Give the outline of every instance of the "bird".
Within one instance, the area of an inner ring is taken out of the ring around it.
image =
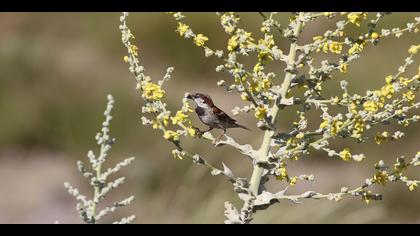
[[[224,130],[221,134],[215,141],[215,143],[218,143],[223,135],[226,133],[227,129],[232,128],[242,128],[251,131],[250,129],[244,126],[239,124],[219,108],[215,106],[210,96],[206,94],[201,93],[197,93],[189,94],[185,97],[194,101],[196,105],[195,111],[199,118],[201,122],[208,126],[210,128],[205,131],[199,131],[202,133],[208,132],[215,128]]]

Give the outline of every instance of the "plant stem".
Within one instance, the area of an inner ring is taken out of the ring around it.
[[[99,194],[100,188],[98,184],[94,187],[94,191],[93,202],[91,220],[94,225],[96,222],[96,210]],[[96,177],[98,182],[101,174],[101,165],[99,165],[96,169]]]
[[[267,130],[264,135],[262,143],[260,148],[258,151],[258,157],[257,162],[266,162],[268,159],[268,153],[269,153],[272,136],[274,135],[275,131],[271,130]],[[291,44],[288,56],[288,64],[293,65],[296,59],[297,43],[297,37],[299,36],[302,26],[303,22],[301,21],[302,13],[300,13],[295,27],[294,32],[295,41]],[[264,169],[255,164],[253,171],[250,182],[249,190],[256,196],[259,194],[259,189]],[[285,98],[290,87],[293,76],[293,74],[289,72],[286,72],[284,81],[283,81],[280,92],[281,98]],[[271,123],[274,124],[278,113],[279,112],[279,108],[277,104],[274,104],[270,110],[268,115],[272,117]]]
[[[101,167],[102,163],[100,163],[96,168],[95,170],[96,174],[96,180],[97,182],[94,187],[94,193],[92,205],[91,223],[94,224],[96,223],[96,211],[97,205],[99,201],[99,197],[102,186],[101,175]],[[105,143],[103,143],[102,145],[101,143],[100,155],[98,159],[101,159],[105,154],[106,156],[104,149],[105,151]]]

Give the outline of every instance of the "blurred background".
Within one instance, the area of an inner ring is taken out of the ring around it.
[[[131,207],[121,209],[103,222],[112,222],[116,217],[131,214],[137,215],[136,223],[223,223],[223,202],[230,201],[240,206],[231,184],[221,177],[212,177],[206,168],[194,165],[188,160],[179,161],[171,157],[172,144],[163,140],[160,133],[141,125],[140,117],[141,97],[136,93],[134,80],[123,60],[126,50],[120,42],[119,13],[0,13],[0,20],[0,212],[0,223],[81,223],[75,208],[76,201],[64,190],[63,182],[69,181],[89,197],[92,193],[85,180],[76,169],[76,160],[86,160],[87,150],[99,151],[94,138],[101,127],[107,94],[113,94],[116,100],[110,134],[118,140],[110,153],[108,166],[132,155],[137,158],[133,164],[123,169],[119,174],[127,177],[125,184],[107,196],[108,203],[132,194],[137,198]],[[178,109],[185,91],[209,93],[222,109],[228,112],[237,104],[243,104],[236,94],[225,92],[215,84],[220,79],[231,80],[227,74],[215,72],[215,67],[221,63],[217,58],[204,58],[204,52],[189,41],[179,37],[175,31],[176,24],[170,15],[162,13],[133,13],[128,18],[146,73],[156,81],[162,78],[168,66],[175,66],[172,80],[165,85],[170,109]],[[420,223],[420,190],[409,192],[407,186],[399,183],[376,188],[376,192],[384,194],[384,199],[367,205],[358,198],[349,197],[340,202],[310,200],[298,205],[285,201],[255,214],[255,223]],[[365,163],[347,163],[328,157],[324,152],[316,152],[288,166],[290,175],[313,174],[317,177],[313,183],[298,182],[288,193],[300,193],[304,191],[337,192],[343,186],[356,187],[373,174],[373,164],[381,159],[390,164],[401,154],[411,159],[419,149],[420,128],[416,123],[406,128],[395,125],[379,128],[370,132],[399,129],[407,134],[401,141],[379,146],[372,141],[361,144],[338,140],[331,142],[336,151],[348,146],[355,153],[365,153],[368,158]],[[395,73],[405,58],[410,45],[419,43],[419,35],[407,34],[399,39],[386,38],[375,47],[369,45],[359,60],[351,64],[347,74],[338,74],[325,88],[326,98],[339,91],[339,80],[349,80],[349,91],[358,93],[381,86],[386,75]],[[250,162],[228,147],[213,148],[210,143],[198,139],[185,143],[190,149],[203,155],[214,165],[219,166],[224,162],[239,176],[248,177],[251,173]],[[227,38],[215,13],[186,13],[186,20],[195,32],[203,33],[209,37],[208,45],[212,48],[225,49]],[[263,133],[255,127],[253,114],[242,114],[235,119],[253,129],[252,134],[236,129],[228,132],[241,143],[247,142],[258,148]],[[403,27],[420,13],[396,13],[386,17],[379,28]],[[334,27],[334,21],[320,20],[307,26],[302,36],[302,43],[311,41],[312,37]],[[241,13],[243,27],[253,32],[253,37],[260,37],[261,16],[253,13]],[[286,132],[296,117],[295,109],[281,111],[278,126]],[[283,51],[287,51],[287,41],[279,37],[275,40]],[[311,117],[317,126],[320,122],[319,111],[312,110]],[[289,13],[280,13],[278,19],[284,24],[288,23]],[[284,65],[275,64],[271,67],[278,75],[283,71]],[[272,180],[269,185],[274,191],[285,186]],[[417,72],[419,56],[408,73]],[[350,36],[360,29],[352,25],[348,29]],[[420,178],[419,170],[410,172],[411,177]],[[194,123],[203,128],[196,118]]]

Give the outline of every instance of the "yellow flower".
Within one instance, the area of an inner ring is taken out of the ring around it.
[[[227,47],[229,51],[235,51],[237,49],[238,45],[237,36],[232,36],[228,41],[228,45]]]
[[[385,79],[385,80],[387,84],[391,84],[393,81],[393,76],[392,75],[388,75]]]
[[[194,137],[198,134],[197,133],[196,129],[192,127],[188,127],[187,131],[190,136]]]
[[[172,124],[183,123],[185,121],[188,116],[181,111],[177,111],[176,115],[174,116],[176,117],[171,117],[172,123]]]
[[[135,55],[133,56],[138,56],[138,47],[135,45],[131,45],[129,48],[129,53]]]
[[[180,35],[181,36],[182,36],[188,31],[189,27],[189,26],[180,22],[178,22],[177,32],[178,31]]]
[[[164,126],[168,126],[169,124],[169,117],[170,116],[166,115],[162,118],[164,119],[161,119],[163,123]]]
[[[168,140],[173,141],[179,141],[180,135],[179,137],[179,133],[176,132],[171,130],[167,130],[166,132],[165,130],[163,137]]]
[[[358,113],[357,108],[357,104],[354,102],[353,101],[350,105],[350,110],[353,114],[357,114]]]
[[[359,27],[360,27],[361,22],[362,18],[366,18],[366,15],[368,14],[361,12],[352,12],[348,14],[347,17],[349,21]]]
[[[241,93],[241,99],[245,101],[249,101],[249,98],[247,93]]]
[[[297,139],[294,137],[292,137],[288,139],[286,143],[286,146],[293,147],[297,146]]]
[[[391,98],[394,93],[394,88],[392,84],[388,84],[386,85],[381,88],[381,92],[382,96],[389,98],[387,99]]]
[[[342,44],[338,42],[334,42],[336,41],[332,42],[329,46],[329,50],[334,53],[339,54],[341,53],[342,49]]]
[[[161,124],[157,121],[153,121],[152,129],[153,127],[153,129],[157,129],[161,127]]]
[[[259,87],[257,83],[253,83],[251,82],[250,86],[249,84],[249,89],[251,93],[258,92],[262,91],[261,90],[260,85]]]
[[[347,73],[348,69],[348,64],[346,63],[341,63],[339,66],[339,68],[340,72],[345,73],[343,74]]]
[[[259,84],[260,87],[264,90],[269,90],[267,89],[271,88],[272,84],[271,80],[266,78],[262,80]]]
[[[183,158],[182,154],[179,150],[175,149],[173,151],[172,149],[172,154],[175,159],[177,159],[182,160]]]
[[[280,171],[280,176],[285,177],[289,176],[288,175],[286,168],[283,167],[279,169]]]
[[[202,46],[204,45],[207,40],[208,42],[208,38],[202,34],[199,34],[195,36],[194,39],[194,43],[198,46]]]
[[[381,36],[376,32],[372,32],[371,34],[371,38],[374,40],[379,38]]]
[[[294,186],[295,185],[297,181],[297,177],[296,176],[291,178],[290,178],[289,182],[290,186]]]
[[[417,187],[418,187],[418,184],[416,182],[412,182],[409,186],[409,190],[412,191]]]
[[[260,39],[258,43],[259,44],[265,45],[268,48],[272,48],[275,44],[274,40],[273,35],[270,35],[264,38],[265,39]]]
[[[189,104],[190,103],[184,102],[183,104],[182,111],[188,113],[194,112],[193,111],[193,110]]]
[[[356,121],[355,125],[354,126],[354,130],[353,128],[352,133],[353,137],[358,138],[360,138],[362,135],[364,131],[364,121],[362,119],[358,118]]]
[[[385,132],[376,134],[375,137],[375,141],[378,145],[385,141],[387,141],[389,137],[390,137],[388,132],[386,130]]]
[[[349,161],[350,160],[352,155],[351,156],[350,149],[348,148],[346,148],[342,151],[341,151],[339,155],[340,155],[341,159],[345,161]]]
[[[353,55],[355,53],[359,53],[364,49],[365,43],[364,41],[360,43],[356,42],[348,51],[348,54],[351,55]]]
[[[262,120],[264,119],[266,112],[267,114],[267,109],[264,107],[258,107],[255,112],[255,114],[254,114],[257,119]]]
[[[324,53],[328,53],[329,47],[329,45],[326,41],[322,46],[321,44],[322,50]]]
[[[362,195],[362,200],[365,201],[366,204],[369,204],[372,199],[372,192],[370,191],[368,191]]]
[[[288,174],[286,168],[284,167],[280,167],[278,170],[277,174],[278,172],[278,174],[276,178],[278,180],[283,180],[288,178]]]
[[[129,63],[129,57],[128,56],[124,56],[123,59],[123,61],[127,63],[128,61]]]
[[[403,97],[408,101],[410,102],[414,100],[415,96],[415,95],[411,90],[403,94]]]
[[[253,69],[254,72],[257,73],[262,70],[264,69],[264,68],[260,62],[256,64]]]
[[[339,32],[335,32],[334,31],[333,36],[337,36],[342,37],[345,35],[345,32],[341,31],[337,31]]]
[[[385,186],[388,181],[388,173],[385,171],[379,171],[373,176],[373,180],[377,183]]]
[[[338,133],[343,123],[342,121],[337,120],[333,120],[333,122],[331,128],[331,134],[334,136],[336,136]]]
[[[411,81],[410,79],[402,77],[400,77],[399,80],[400,83],[407,87]]]
[[[329,123],[328,119],[324,119],[324,120],[320,125],[319,127],[322,129],[323,129],[329,125]]]
[[[300,139],[304,138],[304,134],[305,133],[301,132],[297,134],[296,137],[296,138]]]
[[[143,87],[143,97],[150,100],[159,100],[163,98],[165,93],[165,92],[160,86],[156,84],[151,82],[147,82]]]
[[[417,54],[420,48],[420,45],[413,45],[409,48],[408,52],[411,54]]]
[[[369,112],[374,112],[378,111],[378,107],[377,103],[376,103],[373,101],[366,101],[363,105],[364,109]]]
[[[334,104],[334,105],[339,103],[340,101],[340,99],[336,96],[334,97],[332,97],[331,100],[332,104]]]

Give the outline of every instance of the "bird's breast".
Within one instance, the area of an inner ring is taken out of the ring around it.
[[[211,127],[215,127],[216,123],[215,117],[213,113],[210,113],[213,111],[210,109],[206,109],[199,107],[198,106],[195,110],[198,116],[201,121],[202,122],[207,125]]]

